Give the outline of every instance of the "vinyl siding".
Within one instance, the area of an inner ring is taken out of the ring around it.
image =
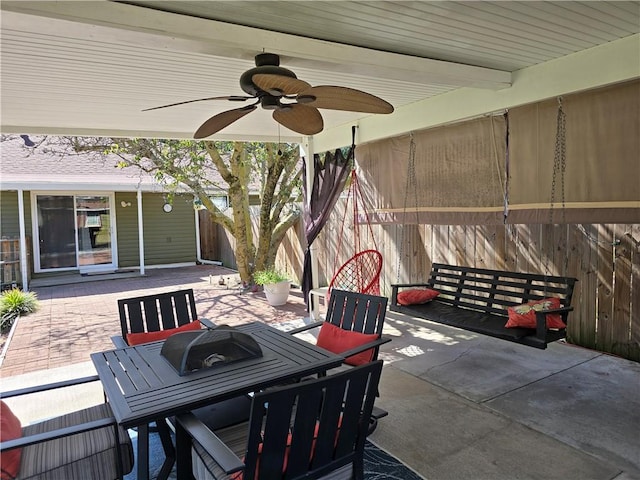
[[[195,216],[193,212],[193,200],[191,195],[176,195],[173,201],[173,211],[166,213],[161,209],[165,202],[162,194],[149,194],[142,195],[142,213],[144,220],[144,241],[145,265],[161,265],[173,263],[195,262],[197,258],[196,251],[196,243]],[[138,229],[137,202],[135,193],[122,193],[116,195],[116,215],[118,226],[118,259],[120,268],[130,267],[139,265],[138,244]],[[131,203],[131,207],[122,207],[122,201]]]
[[[7,238],[18,238],[20,233],[19,226],[18,203],[18,198],[17,191],[0,191],[0,237]],[[31,220],[31,215],[30,192],[23,192],[25,211],[25,228],[27,236],[31,236],[32,229]]]
[[[137,211],[137,201],[136,194],[131,192],[116,193],[115,198],[115,210],[116,214],[118,263],[120,268],[139,266],[138,226]],[[131,205],[126,207],[122,207],[121,202],[131,203]],[[143,195],[143,201],[147,197]]]
[[[173,202],[173,210],[169,213],[164,212],[162,208],[165,202],[162,194],[148,194],[143,196],[144,239],[145,247],[145,265],[155,265],[196,261],[195,219],[192,196],[188,195],[175,196]]]

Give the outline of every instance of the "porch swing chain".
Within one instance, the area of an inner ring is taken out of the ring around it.
[[[562,97],[558,97],[557,129],[556,136],[551,193],[549,213],[549,224],[554,225],[554,208],[557,180],[558,172],[560,176],[561,214],[560,225],[566,225],[566,216],[565,209],[566,205],[565,196],[566,149],[566,117],[563,108]],[[565,276],[568,268],[568,249],[565,255],[562,275]],[[547,254],[545,265],[545,275],[549,274],[549,257]],[[554,256],[554,264],[555,262],[555,248],[553,248]]]
[[[558,97],[557,131],[554,156],[554,160],[550,206],[549,212],[550,216],[550,224],[553,224],[553,211],[554,205],[558,171],[560,171],[561,191],[561,223],[565,224],[565,182],[566,160],[566,117],[563,110],[562,97]]]
[[[408,197],[410,189],[413,188],[414,196],[414,207],[416,218],[416,226],[419,222],[418,212],[417,183],[415,169],[415,151],[416,149],[413,132],[410,136],[409,155],[407,167],[407,177],[405,187],[405,192],[403,208],[403,216],[399,242],[400,246],[397,264],[397,268],[396,283],[400,283],[400,272],[404,251],[405,232],[406,220]]]

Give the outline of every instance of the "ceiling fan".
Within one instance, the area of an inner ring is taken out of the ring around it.
[[[297,77],[292,71],[279,66],[281,60],[277,54],[262,53],[255,56],[255,67],[243,73],[240,78],[240,86],[249,96],[226,96],[202,98],[155,107],[143,110],[148,111],[196,102],[214,100],[226,100],[239,103],[254,100],[250,105],[222,112],[206,120],[195,132],[194,138],[199,139],[213,135],[256,109],[258,104],[267,110],[273,110],[273,119],[287,128],[303,135],[313,135],[322,131],[324,124],[318,108],[369,113],[392,113],[394,109],[391,104],[380,98],[359,90],[337,86],[313,86]]]

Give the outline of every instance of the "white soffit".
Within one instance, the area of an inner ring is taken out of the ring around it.
[[[395,132],[417,105],[456,93],[472,97],[471,104],[485,105],[484,98],[510,97],[512,73],[636,34],[640,29],[640,2],[352,2],[348,1],[234,2],[129,2],[137,5],[103,1],[46,2],[2,1],[1,129],[5,133],[30,133],[190,138],[197,127],[208,117],[237,106],[224,101],[197,103],[145,113],[144,108],[203,97],[243,94],[237,81],[242,73],[253,66],[253,55],[265,50],[282,55],[282,64],[313,85],[330,84],[362,89],[390,101],[396,108],[396,114],[373,116],[322,109],[325,127],[318,140],[353,123],[379,125],[375,131]],[[213,139],[301,141],[300,136],[271,120],[269,112],[259,109],[218,133]]]

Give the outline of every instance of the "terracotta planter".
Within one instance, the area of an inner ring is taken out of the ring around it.
[[[272,306],[278,306],[286,304],[289,295],[290,289],[290,280],[286,280],[273,284],[265,284],[263,288],[268,302]]]

